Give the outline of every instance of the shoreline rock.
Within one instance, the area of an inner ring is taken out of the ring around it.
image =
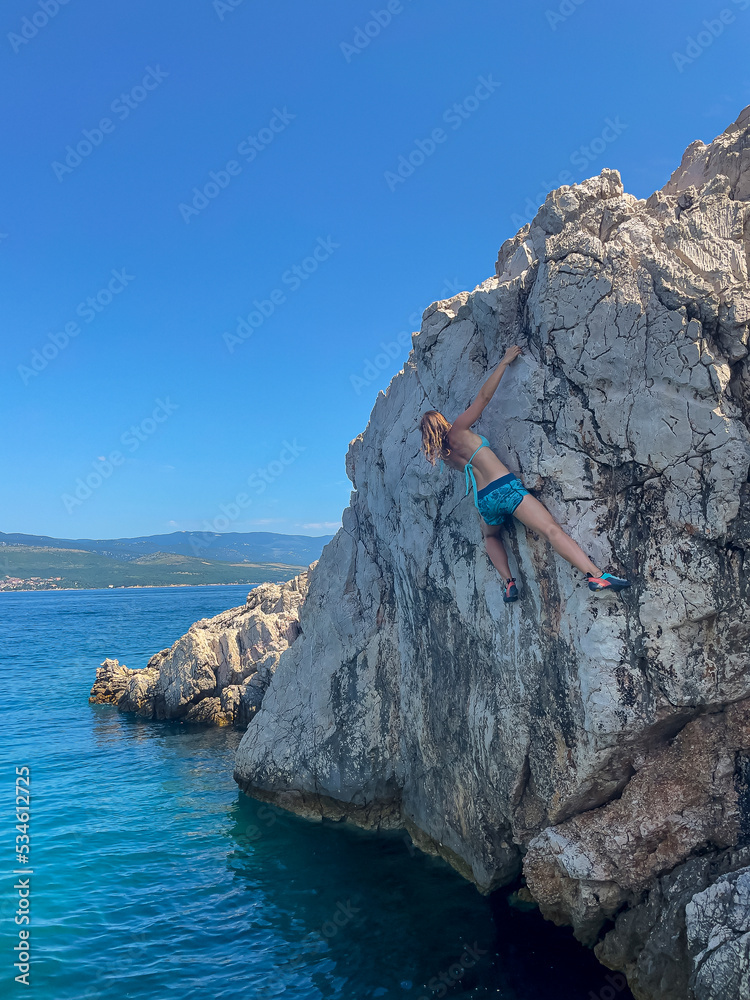
[[[238,749],[235,777],[243,791],[306,815],[345,817],[362,825],[401,824],[486,892],[513,881],[523,868],[531,891],[549,918],[569,923],[610,968],[626,973],[638,1000],[712,1000],[712,981],[734,983],[746,968],[743,923],[726,923],[747,898],[745,878],[724,879],[749,861],[742,853],[750,839],[750,590],[746,562],[750,541],[750,106],[713,143],[693,142],[665,187],[643,200],[627,194],[615,169],[550,193],[534,219],[501,247],[494,275],[475,289],[428,306],[408,360],[375,403],[367,428],[350,445],[345,464],[354,489],[339,532],[323,551],[300,613],[301,638],[282,654],[272,682]],[[503,535],[523,599],[509,608],[502,603],[502,583],[483,550],[478,518],[458,476],[439,475],[420,455],[419,417],[429,407],[453,417],[469,404],[506,346],[525,346],[479,424],[499,454],[597,563],[632,577],[634,587],[620,595],[591,595],[581,575],[517,521]]]
[[[282,584],[268,583],[259,585],[249,593],[246,604],[196,623],[170,647],[154,655],[145,668],[131,669],[108,657],[98,669],[89,699],[91,703],[110,704],[144,718],[163,719],[175,718],[214,725],[246,725],[258,710],[282,652],[292,644],[299,634],[299,610],[306,594],[313,563],[305,572]]]

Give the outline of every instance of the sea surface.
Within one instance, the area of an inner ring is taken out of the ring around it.
[[[422,854],[401,833],[373,834],[344,824],[308,822],[242,795],[232,779],[233,757],[242,734],[232,729],[142,720],[87,701],[97,665],[109,655],[134,668],[181,636],[194,621],[244,603],[248,587],[178,588],[0,594],[0,711],[3,892],[0,911],[0,996],[57,1000],[147,998],[284,998],[288,1000],[417,1000],[441,996],[451,1000],[583,1000],[631,997],[566,931],[509,905],[506,891],[483,897],[442,861]],[[30,879],[30,987],[16,982],[18,883]],[[30,832],[16,833],[15,767],[31,771]],[[14,837],[30,836],[29,864],[16,862]]]

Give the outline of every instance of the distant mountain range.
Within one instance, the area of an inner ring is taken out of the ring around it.
[[[230,533],[176,532],[171,534],[112,540],[58,539],[47,536],[0,532],[0,590],[95,589],[128,586],[162,586],[235,583],[251,585],[267,581],[278,582],[289,579],[320,556],[323,547],[333,536],[316,537],[270,533]]]
[[[145,555],[161,552],[235,563],[279,562],[294,565],[306,565],[319,558],[323,547],[334,536],[330,535],[314,537],[303,535],[289,535],[269,532],[227,533],[181,531],[167,534],[115,539],[63,539],[40,535],[0,532],[0,545],[18,545],[93,552],[121,560],[133,560]]]

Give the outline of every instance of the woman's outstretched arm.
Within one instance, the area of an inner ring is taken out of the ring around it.
[[[513,345],[507,349],[501,361],[483,385],[474,401],[453,423],[451,429],[456,430],[469,429],[479,418],[482,412],[494,394],[507,367],[521,352],[521,348],[517,345]]]

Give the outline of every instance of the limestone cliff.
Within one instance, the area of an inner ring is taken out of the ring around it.
[[[711,998],[720,950],[735,996],[747,996],[748,936],[743,916],[717,936],[712,930],[746,895],[750,822],[750,606],[745,558],[750,542],[750,363],[747,356],[750,325],[750,107],[712,143],[693,142],[667,185],[644,201],[626,193],[616,170],[551,192],[531,223],[502,245],[494,275],[476,289],[428,307],[407,363],[375,403],[367,428],[350,444],[346,468],[354,488],[341,528],[313,571],[300,618],[302,634],[282,655],[272,682],[240,745],[235,776],[243,790],[308,815],[348,817],[364,825],[404,826],[422,848],[441,853],[484,892],[524,874],[545,915],[573,926],[611,968],[623,969],[637,998]],[[507,345],[523,345],[478,428],[595,561],[633,579],[633,588],[621,595],[589,593],[580,574],[517,521],[505,536],[522,599],[505,607],[501,581],[484,552],[477,514],[459,476],[431,468],[420,454],[419,415],[435,407],[452,419],[467,406]]]
[[[258,709],[282,653],[299,635],[299,609],[304,599],[313,563],[307,571],[282,584],[266,583],[252,589],[244,605],[196,623],[169,648],[154,655],[143,669],[129,669],[117,660],[106,659],[97,671],[89,699],[93,703],[112,704],[146,718],[175,718],[218,725],[236,724],[244,726]]]

